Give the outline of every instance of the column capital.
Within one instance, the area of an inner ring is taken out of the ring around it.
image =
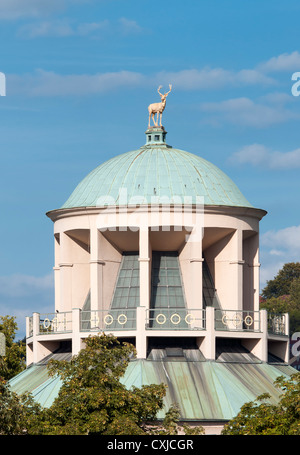
[[[204,262],[204,258],[200,258],[194,257],[190,259],[190,263],[195,262]]]

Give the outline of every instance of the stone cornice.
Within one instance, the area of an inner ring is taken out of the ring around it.
[[[172,212],[177,212],[182,209],[182,204],[172,205],[155,204],[151,205],[145,204],[146,205],[134,206],[127,206],[97,207],[82,207],[63,209],[58,209],[47,212],[46,215],[54,222],[60,219],[77,216],[90,215],[97,215],[103,213],[103,212],[109,214],[110,212],[125,213],[127,211],[130,213],[138,210],[141,212],[151,212],[151,210],[158,209],[162,211],[165,207]],[[251,217],[260,220],[268,213],[265,210],[252,207],[217,206],[208,205],[204,205],[204,215],[224,215],[236,217],[238,216],[247,217]],[[189,211],[193,213],[200,209],[198,205],[186,204],[184,207],[184,212]]]

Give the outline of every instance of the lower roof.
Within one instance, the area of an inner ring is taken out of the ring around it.
[[[225,357],[220,356],[218,361],[206,361],[200,353],[192,349],[183,350],[183,354],[177,350],[155,349],[146,360],[135,359],[130,362],[124,376],[120,381],[128,387],[164,383],[168,386],[164,401],[165,407],[158,415],[159,419],[163,418],[166,410],[173,404],[178,403],[182,420],[203,422],[208,421],[228,421],[235,417],[244,403],[255,400],[257,396],[266,392],[270,394],[272,402],[276,403],[279,399],[281,391],[273,385],[276,378],[282,375],[288,377],[295,373],[295,369],[286,364],[274,363],[263,363],[251,358],[251,356],[236,353]],[[34,364],[9,381],[11,390],[19,394],[26,392],[30,392],[35,400],[44,407],[50,407],[53,402],[58,395],[62,382],[58,377],[49,377],[47,370],[47,361],[52,355],[47,360]],[[71,354],[60,354],[60,358],[71,358]]]

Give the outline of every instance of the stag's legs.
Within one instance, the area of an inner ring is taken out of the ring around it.
[[[151,119],[152,117],[153,123],[156,126],[158,126],[158,123],[160,119],[160,126],[162,126],[162,113],[157,112],[157,116],[155,121],[155,112],[149,112],[149,117],[148,126],[150,129]]]

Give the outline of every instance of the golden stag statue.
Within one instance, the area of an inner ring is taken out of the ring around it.
[[[159,117],[160,119],[160,126],[162,126],[162,114],[165,108],[166,104],[166,98],[171,91],[173,86],[169,84],[169,86],[170,90],[167,92],[163,94],[160,93],[161,86],[158,87],[158,92],[161,98],[161,102],[159,103],[153,103],[148,106],[149,118],[148,128],[149,127],[150,127],[151,116],[154,124],[157,128]],[[155,114],[157,114],[156,122],[155,120]]]

